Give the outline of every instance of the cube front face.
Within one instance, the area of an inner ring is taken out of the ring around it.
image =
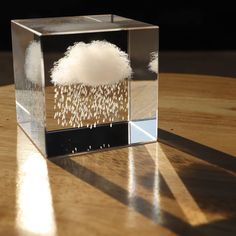
[[[99,15],[97,16],[69,17],[12,21],[12,35],[16,97],[17,122],[44,155],[49,157],[81,153],[115,147],[157,141],[157,102],[158,80],[158,68],[157,57],[159,40],[158,27],[114,15]],[[128,72],[129,66],[132,70],[132,76],[125,78]],[[84,75],[90,82],[79,82]],[[53,83],[53,78],[60,79],[63,83]],[[131,65],[125,64],[127,57]],[[118,75],[124,76],[120,81]],[[117,56],[112,52],[118,52]],[[70,80],[74,83],[66,83]],[[121,58],[117,57],[118,53]]]

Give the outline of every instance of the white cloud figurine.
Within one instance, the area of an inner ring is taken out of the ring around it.
[[[157,52],[153,52],[152,54],[151,52],[151,59],[149,65],[149,70],[155,73],[158,73],[158,54]]]
[[[58,85],[69,85],[81,83],[86,85],[95,86],[109,84],[113,84],[118,82],[126,78],[130,78],[132,74],[132,70],[130,66],[130,62],[126,53],[122,51],[115,45],[106,41],[93,41],[90,43],[79,42],[68,48],[66,52],[64,57],[57,61],[51,71],[51,80],[53,84]]]
[[[28,80],[35,84],[40,84],[41,82],[41,52],[40,43],[34,40],[30,42],[30,43],[26,50],[25,55],[25,62],[24,66],[26,77]]]

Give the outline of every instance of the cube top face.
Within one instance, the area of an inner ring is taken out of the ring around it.
[[[82,16],[66,17],[44,18],[32,19],[14,20],[11,21],[25,28],[39,36],[44,35],[72,34],[79,33],[99,32],[123,30],[137,29],[148,28],[158,28],[158,26],[153,25],[138,21],[115,15],[108,14],[104,15],[96,15]]]
[[[157,107],[159,30],[156,26],[113,15],[99,15],[95,16],[86,16],[21,20],[12,20],[12,42],[14,65],[14,74],[16,93],[17,122],[39,149],[43,155],[49,157],[74,154],[142,143],[153,142],[157,140]]]

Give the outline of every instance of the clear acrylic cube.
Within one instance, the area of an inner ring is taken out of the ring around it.
[[[17,120],[18,124],[25,132],[43,155],[49,157],[69,155],[113,148],[123,146],[153,142],[157,140],[157,107],[158,85],[158,60],[159,28],[153,25],[114,15],[92,15],[84,16],[34,19],[12,20],[11,24],[12,32],[12,45],[13,51]]]

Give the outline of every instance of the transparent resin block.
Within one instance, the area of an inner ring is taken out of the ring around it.
[[[87,16],[15,20],[11,21],[16,97],[17,121],[20,126],[43,154],[48,157],[74,154],[142,143],[153,142],[157,140],[157,110],[158,76],[158,58],[159,30],[157,26],[114,15],[93,15]]]

